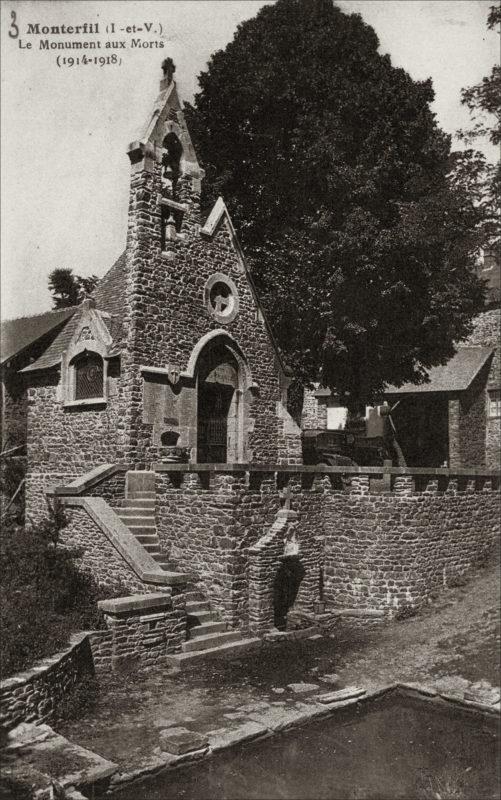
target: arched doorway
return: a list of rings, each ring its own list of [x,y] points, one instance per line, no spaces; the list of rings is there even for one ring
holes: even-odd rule
[[[222,339],[217,339],[206,346],[200,355],[198,362],[197,379],[197,462],[202,463],[218,463],[239,462],[242,449],[242,398],[240,369],[237,359],[228,345]]]

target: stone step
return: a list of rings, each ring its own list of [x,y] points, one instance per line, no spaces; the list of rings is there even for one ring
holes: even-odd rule
[[[202,592],[197,590],[189,590],[185,592],[185,598],[186,602],[195,601],[197,602],[204,601],[204,596]]]
[[[158,548],[159,552],[158,553],[154,558],[156,561],[165,563],[167,561],[167,557],[165,553],[166,552],[162,552],[160,546],[160,542],[158,542]]]
[[[154,544],[159,546],[159,540],[157,534],[135,534],[135,538],[142,544]]]
[[[225,631],[227,632],[215,633],[211,633],[191,639],[182,643],[182,648],[183,652],[187,652],[195,650],[201,650],[210,649],[225,644],[239,640],[242,637],[240,631]]]
[[[147,543],[143,544],[144,549],[156,560],[155,555],[162,557],[162,554],[159,548],[159,542],[153,542],[151,543]]]
[[[188,613],[187,615],[189,619],[197,620],[198,623],[202,624],[213,621],[217,621],[217,618],[215,614],[209,610],[210,611],[202,611],[194,613],[192,612]]]
[[[218,621],[208,621],[194,626],[189,629],[190,637],[192,639],[201,637],[209,634],[225,632],[227,629],[226,623]]]
[[[248,651],[252,651],[256,649],[260,646],[261,642],[260,638],[248,638],[203,650],[185,652],[166,656],[166,660],[170,665],[179,669],[183,669],[212,658],[225,658],[230,659],[234,657],[236,658],[244,654]]]
[[[121,504],[121,508],[135,507],[143,509],[148,509],[155,508],[155,498],[135,498],[130,496],[124,499]]]
[[[210,611],[210,604],[206,601],[201,601],[198,600],[194,601],[186,601],[186,610],[188,614],[198,615],[199,612],[206,612]]]
[[[118,512],[119,516],[124,517],[137,517],[150,519],[155,517],[155,510],[153,506],[151,509],[140,507],[124,507],[120,508]]]
[[[144,516],[126,516],[121,513],[117,514],[123,522],[129,527],[139,527],[143,526],[156,528],[154,515],[150,517]]]
[[[189,573],[180,572],[175,570],[164,570],[164,574],[168,576],[169,580],[167,581],[168,585],[185,585],[191,578],[192,580],[192,575]]]
[[[135,535],[140,534],[144,534],[151,535],[156,534],[157,530],[155,525],[135,525],[127,524],[127,526],[131,532]]]
[[[158,559],[154,559],[156,560],[159,567],[163,570],[167,572],[174,572],[178,571],[177,565],[175,563],[162,561]]]

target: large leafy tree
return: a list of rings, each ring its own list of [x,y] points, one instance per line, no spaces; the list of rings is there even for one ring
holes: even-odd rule
[[[472,270],[474,244],[472,236],[479,212],[449,178],[450,139],[437,126],[430,105],[434,95],[430,81],[416,82],[403,70],[393,67],[388,56],[379,54],[377,35],[358,15],[345,15],[329,0],[279,0],[239,27],[232,43],[214,55],[199,79],[201,90],[186,113],[206,174],[205,199],[208,205],[222,193],[235,220],[257,284],[280,344],[293,368],[306,381],[320,380],[337,392],[353,410],[379,395],[385,384],[422,379],[426,367],[446,361],[454,352],[453,343],[469,333],[471,317],[481,308],[482,290]]]
[[[452,163],[451,178],[459,189],[473,199],[480,214],[477,230],[479,246],[485,249],[498,245],[501,234],[500,210],[501,204],[501,165],[499,158],[495,164],[489,162],[483,153],[471,146],[486,140],[497,147],[501,142],[501,67],[497,63],[492,69],[489,75],[484,77],[480,83],[462,90],[460,102],[469,109],[471,118],[471,127],[458,131],[458,137],[469,148],[452,154]],[[501,22],[501,6],[492,6],[487,21],[488,29],[498,29]]]
[[[65,268],[57,268],[50,273],[48,285],[53,299],[53,308],[57,309],[76,305],[83,301],[87,295],[91,294],[98,282],[98,277],[94,275],[86,277],[75,275],[71,269]]]

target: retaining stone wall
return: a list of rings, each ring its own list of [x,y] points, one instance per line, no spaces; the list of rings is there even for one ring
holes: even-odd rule
[[[275,473],[262,471],[246,476],[245,472],[228,474],[200,473],[157,473],[157,529],[162,548],[168,557],[175,561],[179,569],[193,574],[193,580],[210,600],[212,606],[231,627],[247,630],[249,626],[249,550],[271,526],[281,505],[280,494],[286,487],[284,480],[277,486]],[[298,519],[297,528],[300,541],[300,558],[305,571],[295,606],[311,611],[318,596],[320,548],[316,538],[321,524],[321,489],[311,487],[306,493],[301,490],[301,475],[289,475],[287,484]],[[261,583],[260,591],[269,599],[270,585],[269,569],[265,569],[261,578],[254,574],[253,580]],[[279,548],[283,554],[284,544],[282,539]],[[275,572],[281,562],[275,560]]]
[[[305,571],[294,608],[312,613],[314,601],[319,600],[322,568],[324,598],[331,609],[377,609],[392,613],[409,605],[416,607],[428,600],[431,594],[490,557],[498,533],[499,503],[498,479],[487,477],[456,477],[445,471],[441,475],[383,473],[301,472],[271,472],[226,473],[220,469],[210,472],[160,472],[157,476],[157,527],[164,551],[184,570],[190,571],[214,607],[231,627],[260,629],[273,617],[270,603],[273,581],[284,553],[284,541],[272,540],[259,556],[251,550],[270,529],[283,502],[297,514],[298,554]]]
[[[167,476],[157,474],[157,530],[162,548],[176,563],[179,569],[193,574],[195,582],[209,599],[213,608],[233,627],[239,627],[245,615],[244,600],[246,596],[246,562],[245,549],[252,541],[252,533],[248,529],[248,521],[238,508],[242,491],[242,476],[218,475],[212,480],[212,487],[195,473],[186,475],[180,484],[175,478],[173,483]]]
[[[349,492],[330,492],[326,494],[324,510],[324,596],[328,603],[339,608],[374,608],[395,612],[407,606],[417,607],[428,600],[431,594],[461,577],[472,567],[484,563],[492,552],[499,532],[499,491],[493,491],[490,480],[451,480],[447,482],[425,476],[414,481],[411,477],[395,478],[393,491],[385,494],[370,494],[369,479],[351,487]]]
[[[32,669],[15,675],[0,682],[0,723],[3,728],[9,730],[22,722],[45,722],[51,719],[60,702],[68,696],[86,676],[93,675],[94,670],[88,634],[80,633],[71,637],[71,648],[37,663]]]

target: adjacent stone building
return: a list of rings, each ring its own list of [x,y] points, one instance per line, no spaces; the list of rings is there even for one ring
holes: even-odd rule
[[[447,364],[429,370],[427,382],[419,385],[407,383],[399,387],[389,385],[382,401],[391,408],[391,419],[402,464],[411,467],[449,467],[453,469],[475,467],[499,467],[501,440],[501,380],[499,354],[500,348],[500,261],[491,254],[482,261],[478,275],[487,282],[486,309],[474,320],[473,331],[469,338],[458,346],[456,354]],[[333,430],[345,427],[347,413],[329,390],[321,387],[306,393],[303,407],[302,428]]]

